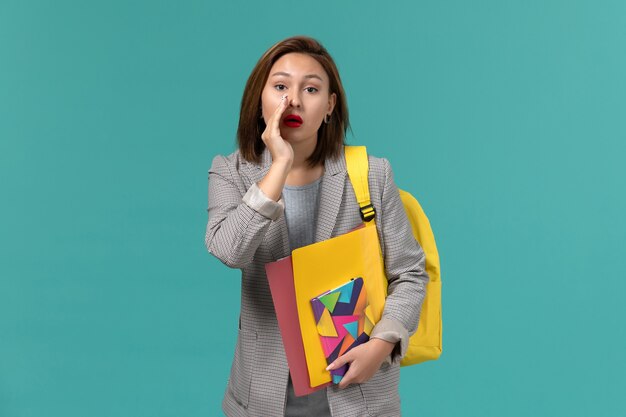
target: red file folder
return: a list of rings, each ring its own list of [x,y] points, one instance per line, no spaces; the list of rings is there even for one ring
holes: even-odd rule
[[[266,272],[272,295],[276,314],[291,375],[295,396],[302,396],[307,395],[331,385],[331,381],[314,388],[310,388],[310,383],[305,354],[298,317],[293,276],[293,270],[291,256],[265,265]]]

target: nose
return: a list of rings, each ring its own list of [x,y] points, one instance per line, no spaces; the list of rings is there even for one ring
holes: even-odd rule
[[[299,108],[301,106],[300,97],[299,93],[292,93],[289,95],[290,105],[293,107]]]

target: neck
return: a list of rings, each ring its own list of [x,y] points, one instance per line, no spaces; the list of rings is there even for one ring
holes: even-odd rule
[[[286,185],[304,185],[314,181],[323,175],[324,168],[324,164],[319,164],[314,167],[310,167],[307,160],[315,149],[317,141],[315,139],[310,141],[303,141],[292,145],[294,152],[294,160],[290,171],[287,176],[286,181]]]
[[[300,142],[291,144],[294,152],[294,158],[291,169],[297,171],[307,170],[310,168],[308,164],[307,159],[311,156],[315,149],[318,140],[308,140]]]

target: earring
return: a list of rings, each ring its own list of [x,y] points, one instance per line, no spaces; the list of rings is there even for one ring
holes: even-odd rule
[[[330,120],[331,115],[330,114],[327,114],[326,116],[325,114],[324,121],[327,125],[328,124]]]

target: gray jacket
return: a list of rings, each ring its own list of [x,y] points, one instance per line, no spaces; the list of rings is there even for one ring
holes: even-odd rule
[[[266,197],[256,185],[267,173],[272,163],[270,152],[265,148],[260,165],[245,161],[237,150],[228,156],[216,155],[209,172],[208,221],[205,238],[206,249],[227,266],[241,269],[241,308],[236,348],[222,407],[227,416],[283,417],[289,371],[264,267],[268,263],[291,254],[282,199],[276,202]],[[400,360],[406,352],[409,336],[416,331],[428,280],[423,251],[414,237],[397,189],[389,161],[369,155],[369,186],[372,203],[376,211],[376,223],[389,284],[386,302],[381,320],[374,327],[371,336],[389,340],[400,340],[390,359],[386,361],[371,379],[361,384],[351,384],[343,390],[334,385],[326,388],[331,412],[334,417],[363,416],[400,416],[400,400],[398,391]],[[344,150],[339,157],[326,159],[324,175],[320,185],[319,204],[315,235],[315,243],[343,234],[362,223],[356,198],[346,170]]]

